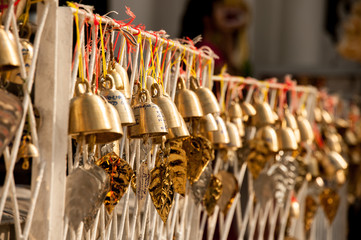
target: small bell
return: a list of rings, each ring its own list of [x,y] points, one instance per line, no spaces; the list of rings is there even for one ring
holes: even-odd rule
[[[314,136],[312,128],[310,123],[308,119],[302,116],[298,116],[297,119],[297,123],[300,133],[300,140],[301,142],[305,142],[309,143],[313,141],[314,140]]]
[[[0,53],[1,51],[0,58],[0,72],[12,70],[18,68],[20,65],[20,61],[19,57],[17,53],[16,46],[14,42],[9,36],[9,35],[5,30],[3,26],[0,26],[0,44],[1,48]]]
[[[182,139],[186,138],[190,136],[190,134],[188,130],[187,126],[184,120],[178,111],[178,117],[179,117],[181,122],[181,126],[179,127],[173,128],[169,128],[168,130],[169,132],[166,137],[167,137],[168,140],[178,139]]]
[[[200,131],[205,133],[210,132],[216,131],[218,130],[218,126],[215,118],[213,114],[209,113],[202,117],[201,122],[201,129]]]
[[[192,118],[200,118],[204,115],[203,112],[201,104],[199,99],[195,92],[188,89],[186,89],[184,79],[180,77],[178,80],[177,86],[177,90],[174,102],[175,102],[176,105],[178,110],[182,116],[185,120],[185,121],[189,121]]]
[[[120,63],[114,62],[114,68],[115,70],[119,75],[122,83],[117,90],[121,91],[128,100],[131,96],[130,86],[129,79],[126,69],[119,64]]]
[[[258,103],[255,105],[256,113],[254,121],[255,121],[255,125],[259,127],[267,125],[271,125],[275,123],[274,113],[273,112],[270,106],[267,102],[261,102],[263,103]]]
[[[204,87],[200,87],[199,83],[197,79],[193,77],[190,77],[190,82],[191,90],[193,90],[197,95],[200,101],[202,107],[203,113],[203,114],[207,114],[212,113],[210,114],[220,113],[220,108],[216,98],[213,92],[209,89]]]
[[[258,140],[264,141],[269,151],[275,153],[279,151],[279,147],[278,143],[277,134],[275,130],[275,129],[270,126],[265,126],[257,130],[256,134],[255,139]]]
[[[292,151],[297,150],[298,147],[295,135],[291,128],[290,127],[286,127],[286,123],[284,121],[281,126],[281,127],[276,130],[279,148],[279,150],[288,151]]]
[[[17,159],[18,160],[23,159],[23,162],[22,167],[24,170],[28,170],[30,165],[29,160],[29,158],[35,158],[39,157],[39,153],[37,147],[32,143],[30,135],[25,135],[22,140],[22,142],[18,152]]]
[[[215,117],[218,128],[218,131],[208,132],[208,138],[216,148],[219,148],[223,146],[228,144],[230,141],[230,140],[225,122],[224,121],[220,116],[217,116]]]

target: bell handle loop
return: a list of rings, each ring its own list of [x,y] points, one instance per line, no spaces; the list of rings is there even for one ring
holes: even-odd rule
[[[31,136],[28,134],[27,134],[23,136],[23,142],[31,143],[29,142],[31,142]]]
[[[186,89],[185,82],[183,77],[179,77],[178,80],[177,84],[177,88],[180,90]]]
[[[141,89],[143,90],[139,92],[139,98],[140,102],[149,103],[152,101],[150,100],[151,98],[149,91],[145,89]],[[145,97],[145,99],[142,98]]]
[[[109,82],[110,83],[109,88],[106,89],[113,89],[114,91],[115,87],[115,85],[114,81],[115,83],[113,76],[109,74],[107,74],[105,79],[104,82],[105,83]]]
[[[152,97],[155,98],[156,98],[160,97],[161,91],[161,89],[158,83],[153,83],[151,86]]]
[[[85,92],[86,93],[91,93],[90,83],[89,83],[87,79],[83,79],[85,80],[83,82],[81,78],[78,78],[76,83],[75,94],[77,96],[79,96],[83,94],[83,93],[80,92],[80,90],[79,85],[81,84],[85,84],[86,87]]]
[[[200,86],[198,80],[193,76],[191,76],[190,79],[190,86],[192,90],[195,90],[199,88]]]

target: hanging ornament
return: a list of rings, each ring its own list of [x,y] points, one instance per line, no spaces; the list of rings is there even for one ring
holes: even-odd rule
[[[312,225],[312,224],[318,208],[318,204],[312,196],[308,195],[307,195],[305,199],[305,207],[304,224],[305,232],[309,235]]]
[[[174,191],[173,184],[171,180],[169,167],[164,159],[164,153],[160,151],[157,155],[155,166],[151,171],[151,179],[149,187],[149,192],[155,207],[163,222],[166,223],[170,211],[173,204],[174,196]]]
[[[104,203],[107,210],[110,215],[114,208],[127,190],[131,180],[132,174],[133,176],[133,171],[129,164],[125,160],[121,159],[118,155],[113,152],[104,156],[96,161],[96,165],[102,167],[110,176],[110,185],[111,187],[106,196]]]
[[[212,143],[206,138],[202,136],[198,135],[199,136],[192,136],[186,139],[183,143],[183,148],[187,155],[187,177],[191,184],[197,181],[207,165],[210,161],[214,159],[214,151],[212,147]]]
[[[320,203],[328,220],[329,220],[330,225],[331,225],[337,213],[338,208],[340,203],[340,197],[336,190],[334,189],[329,188],[325,188],[320,195]]]
[[[233,202],[236,195],[238,191],[238,184],[237,180],[234,175],[230,173],[223,170],[218,172],[215,176],[221,181],[223,187],[222,188],[222,193],[217,203],[219,206],[221,211],[226,215]]]
[[[187,158],[186,153],[182,148],[174,146],[170,146],[168,152],[169,150],[169,155],[167,159],[168,164],[169,168],[170,177],[173,183],[174,191],[178,193],[183,196],[185,195],[186,188],[187,172]]]
[[[213,170],[211,164],[208,164],[200,176],[198,180],[199,181],[194,182],[191,186],[192,191],[192,195],[197,205],[202,202],[205,195],[208,187],[210,183]]]
[[[23,159],[22,168],[24,170],[28,170],[30,166],[29,158],[33,158],[31,159],[38,158],[39,156],[39,152],[36,146],[32,143],[30,135],[25,135],[23,138],[21,145],[18,152],[17,160]]]
[[[215,208],[222,194],[223,185],[220,179],[212,174],[211,177],[210,181],[205,193],[204,197],[203,202],[205,206],[208,216],[212,216]]]

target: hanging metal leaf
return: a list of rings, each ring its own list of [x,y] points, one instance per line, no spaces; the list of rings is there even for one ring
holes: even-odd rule
[[[331,188],[325,188],[320,195],[320,203],[328,220],[331,225],[337,213],[340,202],[340,197],[336,190]]]
[[[314,218],[316,214],[317,208],[318,210],[318,205],[314,198],[311,195],[307,195],[305,199],[305,207],[304,224],[305,232],[308,234],[310,234],[310,232]]]
[[[194,182],[191,186],[192,191],[192,195],[197,205],[202,202],[208,187],[211,179],[212,173],[213,172],[211,164],[208,164],[199,178],[198,181]]]
[[[110,176],[110,181],[111,189],[107,194],[104,203],[107,210],[110,215],[114,208],[127,190],[131,180],[132,174],[133,176],[133,171],[129,164],[125,160],[121,159],[118,155],[113,152],[111,152],[96,161],[96,164],[104,169]]]
[[[169,213],[173,204],[174,194],[173,184],[170,177],[170,172],[168,167],[162,158],[163,157],[159,154],[156,160],[155,167],[151,171],[151,179],[149,187],[149,192],[152,199],[154,205],[157,211],[164,223],[166,223]]]
[[[264,168],[267,162],[268,162],[268,157],[267,159],[266,155],[259,153],[255,151],[252,151],[247,157],[246,161],[247,161],[248,170],[250,171],[254,179],[257,179]]]
[[[0,88],[0,155],[2,154],[5,148],[10,142],[14,136],[19,126],[21,118],[23,114],[22,104],[18,98],[14,95]]]
[[[210,216],[213,215],[214,210],[217,203],[221,196],[223,187],[221,180],[217,177],[212,174],[208,187],[204,196],[204,200],[203,201],[207,212],[209,217]]]
[[[210,161],[214,159],[214,150],[211,142],[206,138],[202,136],[198,135],[199,136],[192,136],[186,139],[183,144],[183,148],[187,155],[187,177],[191,184],[197,181],[207,165]]]
[[[268,200],[273,198],[275,190],[274,189],[274,182],[271,176],[269,176],[266,172],[262,172],[257,179],[254,179],[253,184],[255,194],[257,202],[261,204],[262,209],[264,209]]]
[[[223,187],[222,188],[222,193],[217,203],[219,206],[222,212],[226,215],[228,210],[231,206],[238,191],[238,184],[237,180],[234,175],[230,173],[223,170],[218,172],[215,176],[221,181]]]
[[[187,171],[187,160],[186,153],[182,148],[176,147],[170,147],[168,159],[168,162],[170,177],[173,183],[174,191],[182,195],[183,197],[185,194],[186,189]]]

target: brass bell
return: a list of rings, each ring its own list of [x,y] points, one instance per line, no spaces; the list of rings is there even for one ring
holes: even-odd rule
[[[25,170],[29,169],[29,164],[30,166],[29,159],[30,158],[35,158],[39,157],[39,152],[36,146],[32,143],[30,135],[27,135],[23,136],[22,142],[18,152],[17,159],[17,161],[21,159],[23,159],[23,161],[22,168]]]
[[[290,127],[286,127],[285,122],[276,130],[279,148],[279,150],[288,151],[298,150],[297,149],[298,147],[295,135],[291,128]]]
[[[216,148],[219,148],[229,143],[230,141],[230,140],[225,122],[224,121],[220,116],[215,116],[216,124],[217,122],[218,129],[217,131],[209,132],[208,133],[208,138]]]
[[[132,107],[135,116],[136,124],[128,127],[129,138],[139,138],[148,137],[153,138],[162,136],[168,134],[168,129],[166,121],[163,113],[159,106],[151,102],[151,97],[149,93],[146,89],[142,89],[138,94],[138,104]]]
[[[344,158],[338,153],[334,151],[330,151],[328,154],[328,157],[331,163],[336,169],[336,170],[343,169],[343,170],[347,169],[348,165],[348,164]]]
[[[114,68],[117,73],[118,73],[121,79],[122,85],[120,85],[118,89],[116,86],[116,89],[122,92],[127,99],[128,99],[131,97],[130,84],[128,74],[125,68],[120,65],[119,63],[115,62],[114,63]]]
[[[297,118],[297,122],[298,128],[300,132],[300,141],[303,142],[309,143],[313,141],[314,140],[314,136],[312,128],[310,123],[308,119],[302,116],[298,116]]]
[[[285,113],[284,118],[286,122],[286,126],[292,129],[296,138],[297,143],[299,143],[301,139],[300,136],[300,130],[298,128],[297,122],[295,117],[290,111],[286,110]]]
[[[326,124],[331,124],[333,122],[333,118],[329,112],[324,109],[321,110],[322,122]]]
[[[256,115],[256,110],[253,105],[247,102],[242,102],[241,106],[243,115],[243,121],[246,122],[252,117]]]
[[[265,142],[268,148],[268,150],[275,153],[279,151],[278,141],[277,136],[275,129],[268,125],[266,126],[264,126],[257,130],[255,137],[256,140],[266,141]]]
[[[0,44],[1,48],[0,61],[0,72],[12,70],[18,68],[20,65],[20,60],[18,55],[16,46],[13,40],[12,41],[9,35],[5,30],[3,26],[0,26]]]
[[[27,40],[25,39],[21,39],[20,41],[22,48],[22,55],[26,69],[29,70],[30,66],[32,62],[33,54],[33,47],[31,43]],[[18,84],[23,84],[24,82],[24,81],[21,77],[20,70],[18,69],[16,69],[12,71],[11,72],[8,80],[13,83]]]
[[[220,113],[220,108],[216,98],[213,92],[209,89],[205,87],[200,87],[198,80],[192,76],[190,78],[190,87],[197,95],[200,101],[202,107],[203,113],[204,114],[212,113],[212,114],[216,113]]]
[[[203,116],[203,112],[201,104],[199,99],[195,92],[188,89],[186,89],[185,83],[183,78],[181,77],[179,78],[178,79],[177,86],[177,90],[174,101],[176,105],[178,110],[182,116],[185,120],[185,121],[189,121],[192,118],[200,118]]]
[[[256,111],[255,120],[254,118],[255,124],[255,125],[259,127],[267,125],[271,125],[275,123],[274,114],[270,106],[267,102],[263,102],[261,103],[256,103],[255,107]]]
[[[114,85],[115,89],[119,90],[124,89],[124,85],[123,80],[119,73],[113,68],[109,68],[111,69],[108,69],[107,74],[108,74],[113,77],[114,81]]]
[[[235,99],[237,100],[232,101],[229,107],[228,108],[228,114],[230,118],[230,119],[237,118],[242,118],[243,116],[242,109],[238,101],[238,99]]]
[[[206,114],[203,118],[202,116],[201,123],[201,132],[205,132],[203,133],[217,131],[218,129],[218,125],[215,118],[213,114],[209,113],[210,114]]]
[[[236,125],[238,132],[241,138],[245,136],[245,126],[244,126],[242,118],[231,118],[231,122]]]
[[[336,133],[327,133],[326,136],[326,141],[328,148],[332,151],[336,151],[334,152],[340,153],[342,152],[342,148],[340,140],[340,136]]]
[[[181,126],[179,127],[172,128],[168,128],[168,132],[167,136],[166,136],[168,140],[178,139],[182,139],[186,138],[190,136],[187,126],[184,120],[180,114],[181,113],[177,112],[179,118],[181,122]]]
[[[168,126],[168,128],[176,128],[181,126],[181,121],[178,112],[177,108],[174,103],[171,99],[167,94],[162,93],[162,89],[160,87],[158,83],[153,83],[151,86],[152,98],[152,102],[153,102],[161,108],[163,113],[165,117],[166,122]]]
[[[102,87],[100,94],[106,98],[108,102],[112,104],[116,109],[118,112],[120,119],[121,125],[124,126],[128,126],[134,124],[135,124],[135,120],[133,112],[126,98],[123,93],[118,90],[115,89],[114,83],[114,79],[111,75],[107,74],[103,84]],[[107,84],[109,84],[109,87],[107,87]]]
[[[226,126],[228,134],[230,140],[228,144],[223,147],[233,151],[236,151],[237,149],[242,147],[242,143],[239,132],[238,131],[237,126],[233,123],[229,121],[226,121]]]
[[[68,132],[70,135],[85,134],[90,134],[97,133],[109,130],[112,128],[108,115],[108,110],[105,101],[99,96],[93,94],[90,89],[90,83],[86,80],[82,82],[81,79],[78,79],[75,87],[75,91],[76,95],[70,102],[69,115],[69,127]],[[85,92],[81,94],[79,86],[85,84],[86,88]]]
[[[121,122],[118,111],[117,110],[111,103],[107,102],[104,97],[105,106],[106,104],[107,114],[108,118],[111,124],[111,129],[104,131],[92,134],[86,136],[86,142],[89,143],[104,144],[112,142],[120,139],[123,135],[123,131],[121,126]],[[92,136],[95,136],[95,142],[93,139],[92,141]]]

